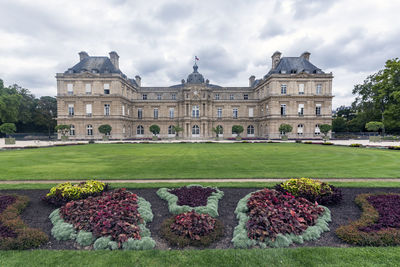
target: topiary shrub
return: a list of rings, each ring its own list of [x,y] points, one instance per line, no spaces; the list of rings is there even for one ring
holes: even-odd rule
[[[28,227],[21,219],[19,215],[26,207],[29,201],[28,197],[15,195],[0,195],[0,249],[5,250],[18,250],[36,248],[48,241],[47,235],[40,230]]]
[[[235,248],[245,248],[257,246],[264,248],[268,246],[273,247],[286,247],[293,243],[301,243],[319,238],[324,231],[329,231],[328,223],[331,219],[330,210],[323,206],[318,206],[310,202],[303,198],[296,198],[292,195],[268,189],[263,189],[249,194],[240,200],[235,211],[239,224],[235,228],[232,241]]]
[[[375,194],[361,194],[356,197],[355,202],[362,210],[362,214],[360,219],[344,226],[337,228],[336,233],[340,239],[351,244],[365,246],[389,246],[400,245],[400,211],[398,208],[400,204],[400,194],[391,194],[377,193]]]
[[[189,245],[194,246],[207,246],[218,239],[223,236],[223,224],[218,220],[213,218],[207,214],[200,214],[192,210],[192,211],[180,214],[164,221],[161,227],[161,234],[168,242],[172,246],[184,247]]]
[[[285,193],[289,193],[297,197],[302,197],[312,202],[317,202],[323,205],[332,205],[340,203],[342,199],[342,193],[340,189],[321,181],[308,178],[300,178],[298,179],[289,179],[288,181],[275,185],[275,190]]]
[[[224,193],[216,188],[204,187],[200,185],[189,185],[180,188],[174,189],[161,188],[157,191],[157,195],[168,202],[168,206],[170,213],[174,214],[178,214],[190,211],[194,209],[196,212],[201,213],[208,214],[213,217],[218,217],[218,204],[219,200],[223,197]]]
[[[59,184],[56,186],[51,188],[49,193],[45,196],[41,198],[43,201],[54,206],[59,207],[63,205],[72,200],[84,199],[90,196],[97,196],[109,189],[109,185],[102,182],[91,180],[90,180],[76,184],[72,184],[69,182]]]

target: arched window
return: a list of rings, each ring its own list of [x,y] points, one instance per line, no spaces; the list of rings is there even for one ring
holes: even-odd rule
[[[127,127],[123,126],[122,133],[125,134],[126,132],[126,128]]]
[[[194,125],[192,128],[192,135],[200,135],[200,129],[198,125]]]
[[[220,125],[218,125],[216,129],[218,130],[218,133],[219,135],[223,134],[223,127]]]
[[[320,135],[321,131],[320,133],[320,126],[321,125],[317,124],[315,126],[315,135]]]
[[[87,125],[86,130],[87,128],[87,134],[88,136],[92,136],[93,134],[93,129],[92,125]]]
[[[297,134],[299,135],[303,135],[304,125],[302,124],[298,124],[297,129]]]
[[[70,134],[69,132],[70,136],[75,136],[75,126],[74,125],[70,125]]]
[[[253,125],[249,125],[247,128],[247,135],[254,135],[254,126]]]
[[[168,128],[168,134],[171,135],[175,135],[175,130],[173,125],[170,125]]]
[[[140,126],[137,126],[137,135],[143,135],[144,133],[144,127],[142,125],[138,125]]]

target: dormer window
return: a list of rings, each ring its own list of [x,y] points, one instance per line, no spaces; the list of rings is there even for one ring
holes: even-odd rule
[[[96,69],[92,69],[92,73],[97,73],[100,72]]]
[[[297,73],[297,70],[296,69],[292,69],[291,72],[291,74],[293,74]]]
[[[281,72],[280,70],[281,74],[286,74],[286,70],[281,70]]]
[[[176,100],[176,94],[172,94],[171,96],[172,100]]]

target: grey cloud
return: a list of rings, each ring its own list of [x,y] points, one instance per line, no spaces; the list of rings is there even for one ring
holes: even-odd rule
[[[324,13],[330,9],[335,3],[335,0],[294,0],[293,3],[294,13],[294,17],[297,19],[301,19],[306,18],[310,16],[314,16],[319,14]]]
[[[285,33],[286,32],[285,28],[283,24],[275,21],[271,21],[267,23],[266,23],[261,31],[260,35],[258,36],[262,39],[266,39],[281,35]]]
[[[165,4],[159,8],[156,12],[155,17],[163,22],[167,23],[177,21],[184,19],[188,17],[192,14],[193,10],[190,6],[188,6],[181,2],[176,2],[178,3],[169,3]]]

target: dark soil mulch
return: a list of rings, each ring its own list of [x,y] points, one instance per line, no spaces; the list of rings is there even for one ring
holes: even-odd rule
[[[342,188],[343,196],[343,200],[340,205],[332,206],[328,206],[332,213],[332,221],[330,224],[331,231],[323,234],[320,239],[314,241],[306,242],[301,245],[292,245],[292,247],[297,246],[319,246],[348,247],[350,245],[341,241],[335,234],[335,229],[341,225],[347,224],[351,221],[357,220],[361,214],[361,210],[355,205],[354,200],[357,195],[363,193],[385,192],[400,193],[400,188]],[[39,228],[49,235],[49,242],[40,248],[44,249],[76,249],[73,241],[57,241],[51,235],[51,231],[52,225],[47,216],[55,209],[41,201],[40,198],[48,192],[48,190],[0,190],[0,194],[14,194],[25,195],[29,197],[31,201],[27,208],[21,215],[23,219],[30,227]],[[239,200],[249,193],[260,189],[252,188],[219,188],[224,192],[224,196],[219,203],[219,209],[220,216],[218,217],[223,223],[225,227],[225,233],[223,238],[209,247],[221,249],[233,248],[231,241],[234,229],[237,223],[234,211]],[[129,190],[144,198],[151,203],[154,216],[154,220],[148,225],[151,231],[153,239],[156,240],[156,249],[169,249],[167,242],[160,237],[160,227],[163,220],[170,217],[166,201],[160,199],[156,194],[157,189],[134,189]]]

